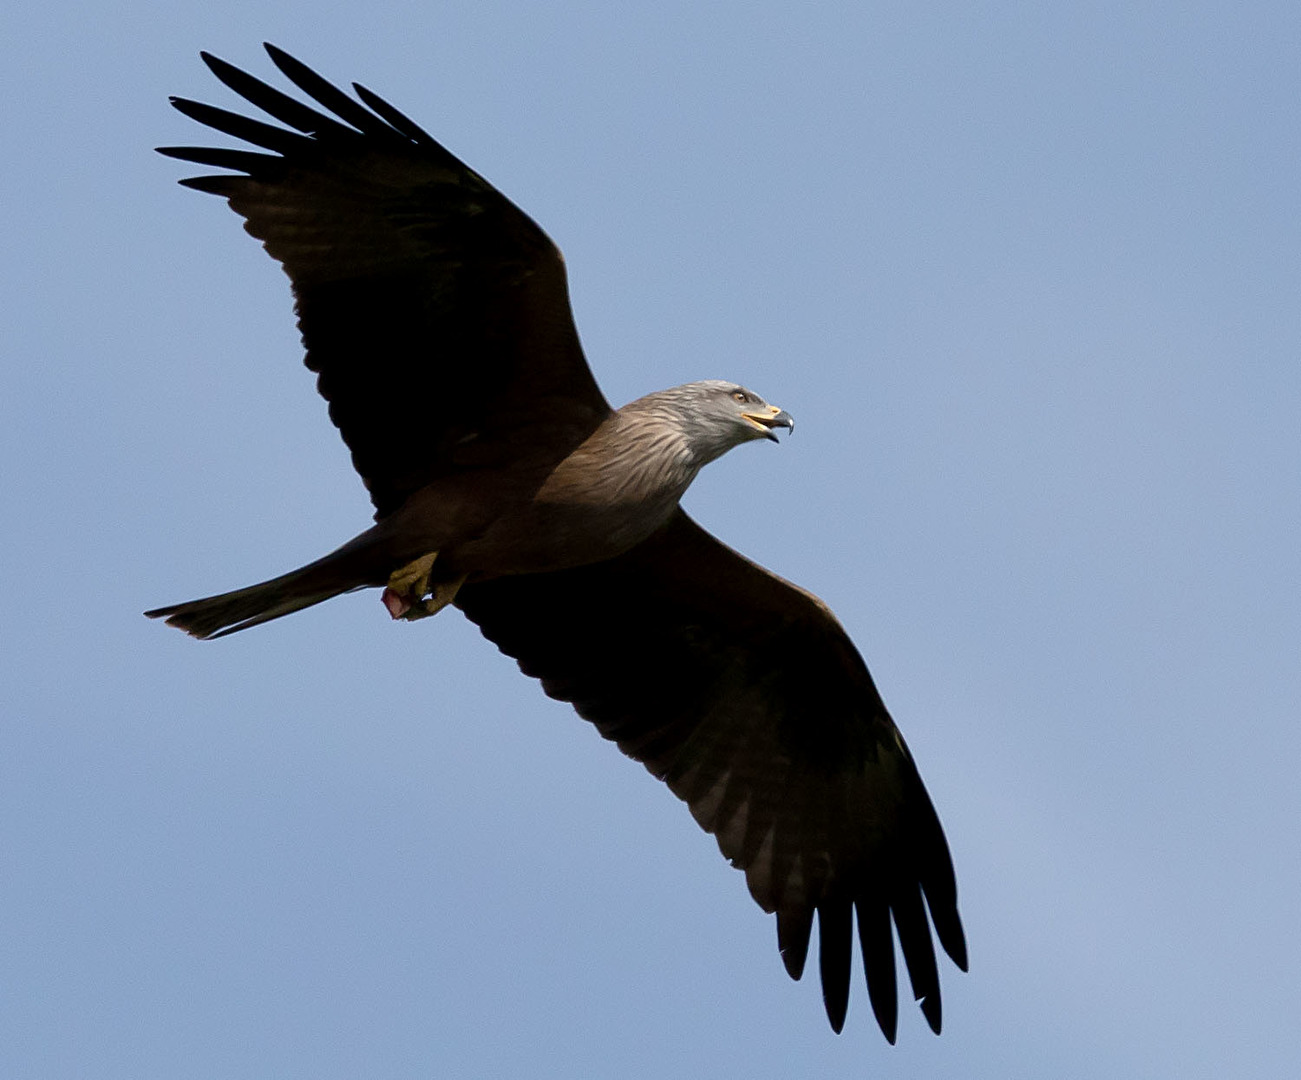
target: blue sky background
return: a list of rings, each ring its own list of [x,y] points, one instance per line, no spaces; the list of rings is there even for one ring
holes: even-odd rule
[[[1301,377],[1301,8],[1294,4],[595,3],[19,3],[0,14],[3,233],[0,262],[0,1076],[36,1077],[1290,1077],[1301,1074],[1301,725]],[[360,80],[395,102],[537,218],[565,250],[583,343],[613,401],[693,378],[734,377],[791,410],[800,430],[782,446],[747,446],[709,469],[686,499],[691,512],[730,543],[828,599],[860,645],[919,763],[951,839],[972,973],[944,966],[945,1035],[936,1040],[907,1006],[895,1049],[881,1040],[857,978],[844,1035],[830,1034],[815,984],[785,978],[769,920],[676,799],[523,677],[457,614],[394,626],[367,592],[228,640],[202,645],[140,617],[142,609],[257,581],[318,556],[367,525],[370,507],[300,360],[286,280],[219,200],[174,186],[187,169],[150,149],[205,138],[165,102],[172,93],[231,103],[195,55],[203,47],[269,78],[261,40],[275,41],[337,81]],[[418,422],[426,403],[396,401],[394,422]]]

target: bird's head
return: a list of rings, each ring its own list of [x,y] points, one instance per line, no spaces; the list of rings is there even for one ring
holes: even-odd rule
[[[682,385],[652,396],[670,407],[687,435],[693,450],[702,463],[713,460],[735,446],[757,439],[776,440],[775,429],[783,427],[793,431],[794,423],[791,415],[743,386],[724,380],[705,380]]]

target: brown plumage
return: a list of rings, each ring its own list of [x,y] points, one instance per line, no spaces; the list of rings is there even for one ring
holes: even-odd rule
[[[941,1030],[938,978],[927,913],[944,950],[965,970],[966,956],[949,853],[930,799],[857,651],[823,602],[743,558],[690,521],[677,503],[701,468],[731,447],[794,425],[788,415],[737,384],[711,380],[658,391],[613,412],[597,388],[578,343],[559,251],[528,217],[395,109],[359,85],[355,101],[286,54],[267,45],[276,67],[333,116],[311,108],[206,53],[205,62],[224,83],[293,131],[184,99],[172,101],[186,116],[272,152],[186,147],[161,150],[173,157],[235,171],[181,182],[224,197],[291,276],[307,361],[374,502],[376,524],[331,554],[287,575],[235,592],[147,612],[202,638],[223,636],[361,587],[378,587],[394,617],[419,618],[454,603],[551,696],[567,702],[683,799],[777,922],[780,952],[789,974],[799,979],[817,916],[824,1001],[833,1029],[844,1025],[856,918],[872,1010],[892,1042],[898,1016],[892,920],[915,994],[932,1029]]]

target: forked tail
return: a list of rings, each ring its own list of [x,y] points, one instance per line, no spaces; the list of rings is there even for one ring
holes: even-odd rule
[[[318,561],[276,578],[231,592],[147,611],[146,617],[160,618],[199,639],[216,638],[243,630],[325,601],[343,593],[374,584],[366,575],[360,575],[350,559],[337,557],[342,553],[337,552]]]

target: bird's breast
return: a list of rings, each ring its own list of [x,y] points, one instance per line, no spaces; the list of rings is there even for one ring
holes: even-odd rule
[[[666,522],[698,471],[688,447],[673,433],[642,431],[617,415],[553,468],[529,497],[509,506],[487,528],[457,546],[447,565],[480,578],[551,571],[613,559],[645,540]]]
[[[457,546],[453,554],[456,567],[481,579],[515,574],[548,572],[613,559],[645,540],[667,521],[677,504],[677,497],[647,500],[612,502],[537,500],[497,520],[479,536]]]

